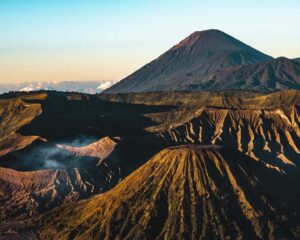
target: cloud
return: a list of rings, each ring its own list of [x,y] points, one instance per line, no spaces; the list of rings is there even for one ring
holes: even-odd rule
[[[31,92],[29,91],[34,91],[35,89],[31,87],[25,87],[21,89],[18,91]]]
[[[38,83],[29,83],[28,86],[24,86],[20,89],[19,90],[19,91],[23,91],[27,92],[31,91],[38,90],[42,89],[43,84],[40,82],[36,82]]]
[[[102,83],[96,88],[103,91],[104,90],[108,88],[114,84],[116,82],[114,81],[106,81]]]

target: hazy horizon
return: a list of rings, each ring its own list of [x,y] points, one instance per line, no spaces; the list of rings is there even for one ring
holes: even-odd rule
[[[5,0],[0,2],[0,83],[34,82],[47,81],[113,81],[120,80],[155,58],[195,31],[200,31],[210,29],[218,29],[273,57],[284,56],[290,58],[300,57],[300,32],[298,30],[300,2],[294,0],[282,1],[228,1],[224,2],[218,1],[201,2],[197,1],[150,1],[146,2],[138,0],[126,1],[97,1],[89,0],[85,1],[69,0],[64,1],[52,0],[39,1],[35,0]]]

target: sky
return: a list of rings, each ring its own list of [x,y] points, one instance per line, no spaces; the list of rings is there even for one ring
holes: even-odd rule
[[[207,1],[195,0],[71,0],[0,0],[0,83],[10,83],[40,81],[85,80],[113,81],[121,79],[157,57],[193,32],[209,29],[219,29],[231,35],[265,53],[274,57],[285,56],[291,58],[300,57],[300,0],[246,0],[242,1],[232,0],[223,1],[211,0]]]

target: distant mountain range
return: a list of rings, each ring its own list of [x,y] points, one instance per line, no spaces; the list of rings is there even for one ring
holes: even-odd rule
[[[108,93],[143,92],[178,90],[224,90],[243,89],[248,90],[271,91],[282,89],[300,89],[300,68],[299,59],[290,60],[286,58],[281,58],[275,59],[251,47],[223,32],[218,30],[209,30],[205,31],[195,32],[156,59],[103,92]]]
[[[114,81],[50,81],[46,82],[30,82],[16,83],[0,84],[0,94],[5,92],[14,91],[24,91],[26,92],[40,90],[53,90],[71,92],[79,92],[93,94],[102,92],[102,91],[108,87],[109,87],[115,83]]]

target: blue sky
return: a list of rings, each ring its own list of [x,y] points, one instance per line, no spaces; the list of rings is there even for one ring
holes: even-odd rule
[[[80,0],[0,0],[0,82],[45,81],[70,80],[119,80],[159,55],[196,30],[219,29],[268,54],[274,56],[300,57],[300,13],[300,1],[296,0],[281,1],[277,0],[221,1],[167,0],[163,1],[121,0],[106,1]]]

